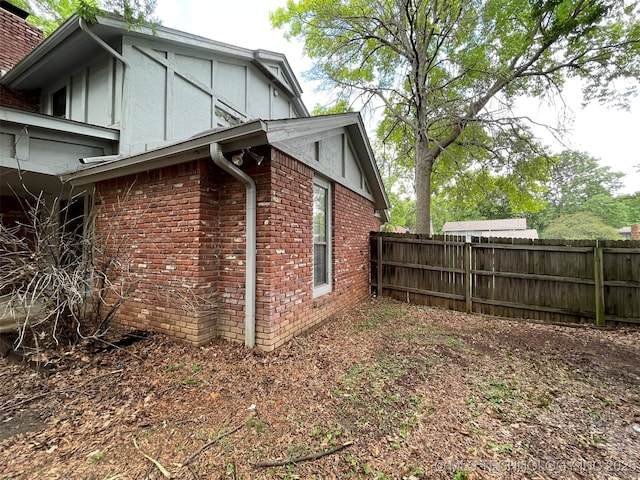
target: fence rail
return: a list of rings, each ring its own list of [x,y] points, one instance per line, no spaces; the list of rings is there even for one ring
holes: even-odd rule
[[[640,324],[640,241],[573,241],[475,238],[467,243],[463,237],[424,236],[373,232],[371,236],[371,277],[372,291],[378,295],[460,311],[516,318],[526,318],[556,322],[587,322],[602,326],[612,322]]]

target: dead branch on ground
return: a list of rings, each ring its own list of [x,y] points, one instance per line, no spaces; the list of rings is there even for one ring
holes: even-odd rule
[[[251,464],[255,467],[267,467],[282,466],[316,460],[325,456],[331,455],[348,447],[354,443],[352,441],[348,441],[329,450],[315,454],[280,460],[257,462]]]
[[[140,451],[145,458],[154,464],[163,475],[165,478],[169,479],[171,478],[171,474],[159,461],[152,457],[144,453],[139,447],[135,438],[134,436],[133,441],[134,445],[136,449]]]
[[[196,457],[216,443],[220,441],[221,439],[234,433],[242,428],[255,414],[255,410],[252,410],[252,413],[241,423],[232,429],[222,433],[217,436],[198,449],[198,450],[188,457],[181,463],[176,465],[183,467],[188,466]]]

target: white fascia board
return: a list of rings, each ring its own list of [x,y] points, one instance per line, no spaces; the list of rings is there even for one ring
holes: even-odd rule
[[[41,114],[4,107],[0,107],[0,120],[4,122],[30,127],[37,127],[49,130],[78,135],[113,141],[119,141],[120,135],[119,130],[87,124]]]
[[[296,77],[291,68],[285,55],[281,53],[260,49],[253,51],[254,59],[261,65],[266,66],[269,62],[278,64],[278,66],[282,68],[285,77],[292,85],[285,88],[293,95],[301,95],[303,91]]]
[[[298,118],[275,120],[266,120],[269,140],[274,143],[285,142],[292,138],[311,135],[316,132],[322,132],[333,129],[348,126],[358,121],[359,113],[346,113],[342,114],[326,115]]]
[[[26,173],[37,173],[51,176],[55,176],[56,172],[48,165],[26,161],[22,162],[13,157],[9,157],[0,153],[0,168],[6,168],[15,171],[20,171]]]

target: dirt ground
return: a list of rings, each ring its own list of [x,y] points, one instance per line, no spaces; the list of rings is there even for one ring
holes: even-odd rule
[[[46,376],[6,359],[0,359],[0,479],[247,479],[251,478],[382,479],[640,479],[640,329],[601,330],[555,326],[487,318],[375,299],[269,355],[219,340],[200,349],[178,344],[156,334],[123,348],[91,354],[85,345],[51,356],[52,371]]]

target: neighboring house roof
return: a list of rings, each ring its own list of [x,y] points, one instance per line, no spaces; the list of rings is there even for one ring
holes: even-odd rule
[[[129,30],[125,20],[113,15],[105,14],[97,18],[95,23],[91,24],[91,30],[109,45],[118,49],[120,38],[124,35],[140,38],[146,38],[157,42],[185,46],[207,52],[211,52],[231,58],[251,62],[276,84],[290,94],[300,116],[308,116],[309,113],[301,99],[302,90],[286,58],[283,54],[260,49],[254,50],[239,47],[161,26],[146,26],[136,30]],[[80,18],[74,14],[0,79],[0,83],[15,89],[27,90],[41,88],[49,82],[76,68],[83,60],[87,61],[103,52],[102,48],[80,29]]]
[[[445,235],[456,235],[465,236],[469,238],[474,236],[481,237],[516,238],[535,239],[539,238],[537,230],[533,229],[527,229],[525,218],[515,218],[511,219],[484,220],[474,221],[449,222],[445,223],[442,229]]]
[[[536,229],[527,229],[521,230],[500,230],[482,231],[481,237],[508,238],[516,238],[535,239],[539,239],[538,233]]]
[[[388,221],[386,211],[390,206],[373,154],[360,113],[340,114],[277,120],[252,120],[236,126],[207,130],[188,139],[139,154],[123,157],[97,164],[79,165],[77,171],[62,175],[63,180],[78,184],[90,183],[199,159],[207,156],[210,143],[218,143],[225,154],[243,149],[263,145],[270,145],[306,164],[315,170],[337,182],[352,188],[352,179],[344,178],[337,172],[331,161],[322,162],[312,156],[314,149],[308,147],[328,136],[328,132],[335,134],[342,129],[348,133],[349,139],[348,143],[359,163],[365,183],[362,188],[372,199],[383,220]]]
[[[496,232],[500,231],[504,232],[514,230],[526,230],[527,228],[525,218],[515,218],[513,219],[483,220],[473,221],[446,222],[442,228],[443,232],[455,232],[478,231]]]

